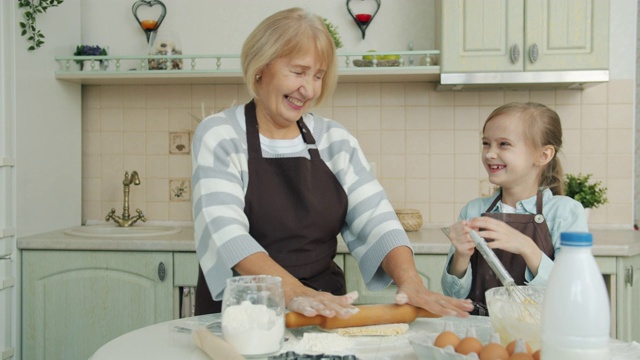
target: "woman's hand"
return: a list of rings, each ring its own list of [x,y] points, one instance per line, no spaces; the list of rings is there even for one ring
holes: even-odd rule
[[[445,316],[468,317],[470,312],[475,308],[470,299],[458,299],[450,297],[428,290],[421,281],[410,284],[404,284],[398,288],[395,298],[395,303],[400,305],[405,304],[410,304],[417,307],[423,308],[435,314]]]
[[[357,312],[359,309],[351,304],[359,297],[357,291],[351,292],[345,295],[339,296],[324,292],[319,292],[306,287],[302,294],[298,294],[288,301],[287,308],[291,311],[297,312],[309,317],[320,315],[327,317],[336,317],[345,318]]]
[[[468,317],[470,312],[475,308],[469,299],[463,300],[445,296],[427,289],[416,269],[413,257],[413,253],[410,248],[402,246],[395,248],[389,252],[382,262],[382,266],[387,273],[391,276],[398,288],[395,298],[396,304],[409,304],[426,309],[435,314],[446,316]]]

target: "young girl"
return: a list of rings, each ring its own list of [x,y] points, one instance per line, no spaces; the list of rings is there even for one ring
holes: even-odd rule
[[[469,235],[470,230],[474,230],[485,239],[518,285],[545,285],[553,266],[554,257],[560,246],[560,233],[567,231],[589,231],[582,204],[564,195],[562,167],[557,155],[562,145],[562,131],[559,117],[556,112],[539,103],[510,103],[493,110],[484,124],[482,142],[482,161],[491,183],[499,187],[495,194],[487,198],[474,199],[464,206],[457,222],[449,228],[449,235],[452,245],[442,278],[443,294],[459,298],[470,298],[476,306],[473,315],[487,315],[485,297],[485,290],[502,285],[482,256],[476,251],[474,242]]]

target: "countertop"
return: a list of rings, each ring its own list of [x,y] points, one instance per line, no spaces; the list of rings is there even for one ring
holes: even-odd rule
[[[65,234],[64,230],[55,231],[24,237],[17,238],[17,247],[21,250],[60,250],[113,251],[159,251],[182,252],[195,252],[195,246],[193,230],[192,226],[181,226],[179,232],[166,235],[127,237],[81,237]],[[632,230],[614,229],[591,230],[594,237],[593,255],[598,256],[632,256],[640,254],[640,232]],[[450,242],[439,227],[423,227],[420,231],[407,233],[416,254],[447,254],[450,247]],[[338,246],[338,253],[349,253],[346,245],[340,239]]]

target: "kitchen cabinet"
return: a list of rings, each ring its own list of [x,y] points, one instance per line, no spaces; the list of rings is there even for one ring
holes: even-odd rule
[[[370,304],[393,303],[397,287],[393,284],[383,290],[375,291],[367,289],[356,261],[351,255],[345,255],[345,273],[348,291],[358,290],[359,298],[355,301],[359,304]],[[441,280],[441,276],[447,257],[448,256],[447,255],[415,255],[415,261],[418,271],[421,276],[426,287],[435,292],[442,293]]]
[[[22,296],[23,304],[22,347],[24,359],[46,359],[50,360],[87,359],[103,344],[120,335],[141,327],[172,319],[173,263],[172,252],[73,251],[50,251],[31,250],[22,252]]]
[[[618,290],[617,301],[618,314],[617,319],[617,338],[626,342],[634,341],[638,342],[640,338],[640,282],[638,278],[640,275],[640,255],[635,256],[619,258],[617,268],[617,285]]]
[[[609,0],[586,0],[564,1],[540,0],[450,0],[440,1],[441,11],[441,73],[543,71],[570,70],[609,70]]]

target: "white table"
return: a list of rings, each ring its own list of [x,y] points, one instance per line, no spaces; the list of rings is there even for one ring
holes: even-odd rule
[[[210,360],[210,358],[196,346],[191,337],[190,330],[219,321],[219,314],[174,320],[145,327],[128,333],[116,338],[104,345],[92,356],[89,360],[135,360],[143,359],[170,360],[178,359],[185,360]],[[327,353],[339,355],[354,354],[360,359],[387,359],[418,360],[408,340],[409,336],[418,332],[439,333],[444,327],[444,322],[447,318],[439,319],[419,319],[411,324],[409,332],[401,336],[385,336],[352,338],[354,344],[353,349],[335,352],[324,351]],[[303,335],[302,330],[294,329],[286,332],[286,340],[281,352],[292,351],[299,353],[313,353],[300,348],[300,341],[298,337]],[[479,333],[487,333],[486,337],[490,336],[490,332],[480,329],[490,327],[488,318],[474,317],[470,319],[449,318],[458,326],[458,322],[466,321],[465,326],[472,323],[479,329]],[[318,331],[314,328],[306,328],[305,330]]]
[[[93,354],[90,360],[137,360],[141,359],[168,360],[212,360],[197,347],[191,337],[191,330],[203,326],[214,324],[210,327],[214,333],[219,331],[219,314],[215,314],[168,321],[138,329],[116,338],[104,345]],[[363,360],[374,360],[378,359],[393,360],[418,360],[409,340],[409,336],[427,336],[440,333],[444,328],[445,321],[451,321],[455,330],[465,329],[470,326],[475,327],[478,338],[485,343],[491,335],[492,329],[488,318],[473,316],[467,319],[450,318],[426,319],[418,319],[410,324],[410,329],[405,335],[397,336],[363,337],[353,338],[353,348],[336,352],[324,351],[325,353],[339,355],[353,354]],[[612,358],[616,360],[640,359],[640,343],[625,343],[612,339]],[[299,353],[313,353],[300,348],[300,338],[304,330],[296,329],[288,329],[285,334],[286,340],[281,352],[292,351]],[[319,331],[314,328],[305,328],[304,331]]]

